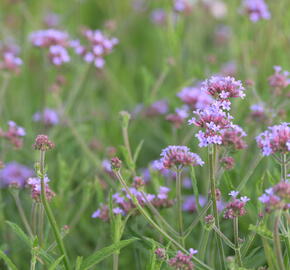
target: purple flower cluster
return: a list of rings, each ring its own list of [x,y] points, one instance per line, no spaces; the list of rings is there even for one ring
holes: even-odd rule
[[[197,109],[203,109],[213,102],[213,100],[211,96],[205,92],[200,90],[200,88],[196,87],[186,87],[181,90],[177,95],[181,100],[183,102],[189,106],[190,106],[190,108],[194,110]]]
[[[269,129],[265,131],[256,137],[256,140],[259,148],[261,148],[263,156],[268,156],[272,154],[280,153],[285,154],[289,152],[290,150],[290,126],[289,128],[290,123],[281,123],[280,125],[276,125],[268,128]]]
[[[274,66],[274,69],[275,73],[268,78],[269,84],[270,86],[274,88],[274,89],[277,94],[281,94],[282,89],[286,88],[290,83],[290,73],[287,71],[283,71],[281,66]]]
[[[16,162],[10,162],[12,163],[7,163],[4,168],[0,170],[0,186],[3,187],[9,186],[11,185],[20,187],[24,187],[25,183],[28,178],[33,176],[34,174],[33,170],[27,167]]]
[[[185,146],[168,146],[168,147],[162,150],[161,157],[162,157],[160,160],[162,165],[165,169],[169,169],[173,167],[178,168],[180,168],[188,166],[195,166],[200,165],[201,167],[204,163],[200,157],[196,154],[191,152],[189,148]]]
[[[222,130],[221,129],[222,143],[223,145],[231,147],[234,150],[239,150],[243,149],[247,147],[247,144],[244,142],[243,137],[247,136],[247,135],[241,127],[233,124],[229,128]]]
[[[163,115],[167,113],[168,111],[168,102],[165,100],[159,100],[148,106],[150,107],[145,108],[144,115],[148,117],[152,117],[160,115]]]
[[[46,29],[44,30],[40,30],[33,32],[30,36],[30,40],[34,46],[44,48],[48,48],[48,56],[53,65],[59,66],[70,61],[70,57],[67,51],[67,47],[69,46],[69,35],[65,32],[59,30],[53,29]]]
[[[166,13],[164,9],[160,8],[156,9],[155,9],[152,11],[150,16],[151,20],[154,24],[161,25],[165,24],[167,19],[166,17]]]
[[[21,58],[18,57],[19,50],[17,46],[13,45],[1,45],[0,43],[0,70],[2,70],[9,71],[14,73],[18,73],[20,69],[19,68],[22,64],[23,63],[21,59]]]
[[[188,106],[184,105],[186,106],[180,107],[182,108],[177,108],[175,109],[175,113],[170,114],[166,116],[166,120],[170,122],[174,125],[175,128],[179,128],[184,122],[186,118],[188,118],[189,115],[188,110]]]
[[[238,198],[237,197],[239,193],[238,191],[232,191],[228,194],[232,197],[232,201],[231,201],[227,204],[225,208],[226,208],[224,215],[224,218],[227,219],[233,219],[237,217],[245,215],[246,213],[245,207],[247,202],[250,200],[249,198],[245,196]]]
[[[131,194],[136,198],[141,206],[146,206],[146,204],[150,203],[157,208],[167,208],[173,206],[173,200],[168,199],[168,195],[170,188],[160,186],[158,194],[151,194],[139,191],[136,187],[133,186],[129,188],[130,194],[124,189],[120,192],[113,194],[112,196],[114,207],[112,210],[114,214],[126,215],[130,212],[132,212],[137,209],[137,208],[133,201]],[[109,221],[109,210],[108,205],[103,205],[92,214],[92,218],[99,218],[105,221]],[[135,180],[133,184],[134,185],[136,184]]]
[[[267,120],[267,116],[265,106],[262,104],[254,104],[250,106],[251,113],[250,115],[253,120],[259,122],[265,122]]]
[[[192,213],[196,212],[197,209],[196,200],[195,196],[191,195],[186,197],[185,197],[183,205],[183,211],[187,212]],[[201,207],[203,207],[205,206],[207,202],[207,198],[205,196],[199,195],[199,203]],[[224,208],[224,202],[223,202],[220,197],[219,200],[217,202],[217,206],[219,211],[222,211]]]
[[[40,201],[41,191],[41,179],[37,177],[32,177],[27,179],[26,184],[31,190],[31,195],[34,200],[38,202]],[[50,181],[48,177],[46,176],[45,175],[44,180],[46,195],[47,199],[50,200],[55,196],[55,194],[50,188],[48,184],[49,180]]]
[[[98,30],[92,30],[88,29],[82,32],[87,42],[87,45],[82,45],[80,41],[76,40],[72,41],[70,45],[74,48],[75,52],[83,57],[84,61],[90,63],[94,63],[95,67],[100,69],[104,67],[105,63],[104,57],[110,53],[111,53],[113,49],[119,42],[117,38],[110,38],[105,35],[102,31]]]
[[[264,205],[265,203],[265,208],[266,212],[270,212],[274,210],[280,209],[281,210],[286,210],[290,208],[290,183],[287,181],[281,181],[281,182],[270,188],[265,190],[265,193],[261,196],[259,197],[259,201],[261,201]]]
[[[193,5],[190,0],[174,0],[174,11],[178,13],[181,13],[187,15],[191,13],[193,6]]]
[[[172,267],[177,270],[192,270],[194,269],[194,265],[192,261],[192,257],[194,254],[187,255],[183,253],[180,251],[178,251],[175,257],[172,258],[168,260],[168,265]]]
[[[36,122],[40,122],[47,126],[51,126],[56,125],[59,123],[59,116],[57,112],[57,111],[54,110],[49,108],[45,108],[42,112],[36,112],[33,117],[33,120]]]
[[[267,20],[271,18],[271,15],[268,9],[268,7],[264,0],[243,0],[242,7],[243,11],[248,14],[250,19],[252,22],[256,22],[260,20],[261,19],[265,19]]]
[[[4,137],[6,139],[17,149],[21,148],[23,144],[23,138],[26,134],[25,130],[23,127],[19,126],[13,121],[9,121],[8,124],[8,130],[6,131],[0,129],[0,137]]]

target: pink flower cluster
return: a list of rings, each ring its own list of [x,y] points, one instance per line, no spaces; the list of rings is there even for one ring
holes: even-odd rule
[[[262,104],[254,104],[250,106],[251,113],[250,115],[253,120],[259,122],[264,122],[266,121],[268,117],[267,118],[267,113],[264,105]]]
[[[187,106],[183,106],[183,107],[175,109],[175,113],[169,114],[166,116],[166,120],[170,122],[174,125],[175,128],[179,128],[184,122],[187,117],[188,119],[189,114],[188,112],[188,108]]]
[[[274,66],[274,69],[275,73],[268,78],[269,83],[271,87],[273,87],[276,93],[279,94],[281,93],[282,89],[286,88],[290,83],[290,73],[287,71],[283,71],[281,66]]]
[[[189,106],[190,106],[191,109],[203,109],[213,102],[213,100],[211,96],[203,91],[202,92],[198,86],[196,87],[186,87],[181,90],[177,95],[181,100],[183,102]]]
[[[265,131],[256,137],[257,144],[260,149],[261,149],[264,156],[268,156],[272,154],[280,153],[285,154],[289,152],[290,150],[290,126],[289,128],[290,123],[281,123],[280,125],[276,125],[268,128],[269,129]]]
[[[40,30],[33,32],[30,36],[30,40],[34,46],[44,48],[48,48],[48,56],[53,65],[59,66],[70,61],[70,57],[68,53],[67,48],[69,45],[69,35],[65,32],[59,30],[53,29],[46,29],[44,30]]]
[[[162,157],[160,160],[164,168],[169,169],[173,167],[178,168],[180,168],[188,166],[195,166],[200,165],[201,167],[204,163],[200,157],[196,154],[191,152],[189,148],[185,146],[168,146],[168,147],[162,150],[161,157]]]
[[[260,20],[261,19],[265,19],[267,20],[271,18],[271,15],[268,9],[268,7],[264,1],[265,0],[243,0],[242,7],[243,11],[248,14],[251,21],[256,22]]]
[[[36,177],[32,177],[34,178],[28,178],[26,182],[26,184],[31,190],[31,195],[34,200],[39,202],[40,201],[41,191],[41,182],[40,178]],[[48,177],[46,176],[45,175],[44,179],[46,195],[47,199],[50,200],[55,196],[55,194],[50,188],[48,184],[49,180],[50,181]]]
[[[71,45],[74,49],[77,54],[82,56],[84,60],[89,63],[94,63],[95,67],[100,69],[104,67],[105,63],[104,57],[110,53],[111,53],[113,49],[119,42],[117,38],[110,38],[105,35],[102,31],[98,30],[92,30],[88,29],[83,32],[83,34],[88,44],[83,46],[79,40],[75,40],[71,42]]]
[[[157,208],[167,208],[173,206],[173,200],[169,199],[168,195],[170,188],[160,186],[158,194],[150,194],[143,192],[139,191],[134,185],[136,185],[136,178],[133,185],[133,186],[129,188],[130,194],[124,189],[120,192],[113,194],[112,198],[114,206],[112,210],[114,214],[126,215],[130,212],[137,210],[137,208],[133,201],[131,194],[136,198],[141,206],[145,206],[150,203]],[[109,221],[109,210],[108,205],[103,205],[92,214],[92,218],[99,218],[105,221]]]
[[[237,217],[245,215],[246,213],[245,207],[247,202],[250,200],[248,197],[244,196],[240,198],[237,198],[237,197],[239,193],[238,191],[232,191],[228,194],[232,197],[232,201],[231,201],[227,204],[225,208],[226,208],[224,215],[224,218],[227,219],[233,219]]]
[[[10,46],[1,46],[0,51],[0,70],[10,71],[16,73],[18,73],[20,69],[19,68],[22,64],[23,63],[21,59],[21,58],[18,57],[18,49],[14,49],[17,47],[12,45]]]
[[[229,128],[221,130],[222,142],[223,145],[231,147],[232,150],[239,150],[243,149],[247,147],[247,144],[244,142],[243,137],[247,136],[247,135],[241,127],[233,124]]]
[[[259,197],[259,201],[261,201],[264,205],[265,203],[265,208],[266,212],[271,212],[271,211],[280,209],[281,210],[286,210],[290,208],[290,183],[287,181],[281,181],[281,182],[270,188],[265,190],[265,193],[261,196]]]
[[[193,5],[190,0],[174,0],[174,11],[178,13],[182,13],[186,15],[190,14],[193,8]]]
[[[193,254],[187,255],[183,253],[180,251],[178,251],[175,257],[172,258],[168,260],[168,265],[172,267],[177,270],[192,270],[194,269],[194,265],[192,261],[192,258]]]
[[[5,138],[17,149],[21,148],[23,144],[23,138],[26,134],[25,130],[23,127],[19,126],[14,122],[13,121],[9,121],[8,124],[8,130],[6,131],[0,129],[0,137],[4,137]]]
[[[45,108],[42,112],[38,112],[34,114],[33,119],[36,122],[40,122],[47,126],[51,126],[56,125],[59,123],[59,117],[58,113],[54,110],[49,108]]]

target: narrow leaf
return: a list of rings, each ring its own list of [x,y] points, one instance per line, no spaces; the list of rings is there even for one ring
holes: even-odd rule
[[[61,263],[64,257],[64,255],[63,255],[57,259],[49,268],[49,270],[55,270],[57,266]]]
[[[13,270],[17,270],[17,268],[8,256],[1,250],[0,251],[0,258],[2,258],[8,267],[9,269]]]

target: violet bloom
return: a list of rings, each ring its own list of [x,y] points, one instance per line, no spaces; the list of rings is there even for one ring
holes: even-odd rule
[[[266,212],[270,212],[274,210],[286,210],[290,208],[289,199],[290,201],[290,183],[287,181],[281,181],[281,182],[270,188],[266,189],[264,194],[263,195],[259,197],[259,201],[263,203],[265,207]]]
[[[177,95],[185,104],[189,105],[191,109],[203,109],[212,103],[213,99],[210,95],[200,90],[200,88],[196,87],[186,87],[182,89]]]
[[[31,190],[31,195],[34,200],[38,202],[42,201],[41,200],[41,179],[37,177],[32,177],[27,179],[26,184]],[[50,201],[55,195],[55,194],[50,188],[48,182],[50,181],[48,177],[46,176],[45,175],[44,180],[45,190],[47,199]]]
[[[53,29],[47,29],[43,30],[39,30],[31,33],[29,38],[33,45],[37,47],[48,48],[54,45],[58,45],[64,47],[66,47],[69,43],[69,37],[68,33],[59,30]]]
[[[20,126],[19,126],[13,121],[9,121],[8,124],[8,130],[6,131],[0,129],[0,137],[3,137],[9,141],[16,149],[20,149],[22,147],[23,143],[23,138],[26,134],[26,132],[24,128]]]
[[[192,12],[193,4],[189,1],[191,0],[174,0],[174,11],[178,13],[183,13],[183,14],[187,15]]]
[[[79,40],[75,40],[70,43],[70,46],[74,49],[77,54],[82,56],[83,60],[88,63],[93,63],[95,67],[100,69],[104,67],[105,63],[104,57],[112,52],[114,47],[119,43],[118,38],[110,38],[105,35],[102,31],[98,30],[92,30],[88,29],[83,32],[83,34],[88,44],[82,45]]]
[[[23,63],[21,59],[15,54],[11,52],[3,52],[2,56],[1,54],[0,57],[0,70],[5,70],[10,71],[16,73],[20,72],[19,71],[19,68],[22,64]]]
[[[247,144],[244,142],[243,137],[247,136],[247,135],[241,127],[233,124],[229,128],[222,130],[221,131],[222,141],[222,145],[230,147],[233,150],[239,150],[243,149],[247,147]]]
[[[188,255],[185,254],[180,251],[178,251],[175,257],[172,258],[168,260],[168,265],[172,267],[177,270],[181,269],[188,270],[192,270],[194,269],[194,265],[192,261],[192,257],[193,255],[191,252],[190,255]]]
[[[162,162],[163,167],[168,169],[173,167],[178,168],[182,168],[188,166],[198,166],[196,165],[202,166],[204,163],[200,157],[196,154],[191,152],[189,148],[185,146],[168,146],[168,147],[162,150],[161,157],[162,157],[160,161]]]
[[[16,162],[10,162],[12,163],[7,163],[4,168],[0,170],[0,185],[1,187],[5,187],[11,185],[22,187],[24,187],[25,183],[28,178],[33,176],[34,174],[33,170],[27,167]]]
[[[243,11],[248,14],[250,19],[252,22],[256,22],[260,20],[260,19],[264,19],[267,20],[271,18],[271,15],[268,9],[268,7],[264,0],[243,0],[242,7]]]
[[[253,120],[259,122],[265,122],[267,120],[267,116],[265,106],[262,104],[254,104],[250,106],[251,113],[250,115]]]
[[[168,102],[165,100],[158,100],[152,104],[145,110],[144,114],[149,117],[155,117],[153,116],[163,115],[167,113],[168,111]]]
[[[269,129],[265,131],[256,137],[257,144],[260,149],[262,150],[262,154],[265,156],[270,156],[268,155],[279,153],[283,154],[287,154],[290,150],[290,126],[289,128],[290,123],[281,123],[280,125],[276,125],[268,128]]]
[[[49,108],[46,108],[42,111],[44,112],[38,112],[34,114],[33,119],[36,122],[41,122],[45,125],[47,126],[51,126],[59,124],[59,116],[57,112],[57,111],[54,110]]]
[[[237,197],[239,193],[238,191],[232,191],[228,194],[232,197],[232,201],[231,201],[227,204],[225,208],[226,208],[224,216],[225,219],[234,219],[234,218],[242,216],[246,214],[246,210],[245,209],[246,203],[250,200],[248,197],[244,196],[237,198]]]
[[[282,90],[283,89],[287,87],[290,83],[290,73],[287,71],[283,71],[281,67],[279,66],[274,66],[275,73],[268,78],[268,79],[270,86],[274,88],[277,94],[280,94]]]
[[[53,65],[59,66],[70,61],[70,56],[69,56],[67,51],[66,48],[63,47],[59,45],[54,45],[49,48],[49,58]]]
[[[160,9],[155,9],[152,11],[150,16],[151,20],[154,24],[161,25],[165,24],[166,20],[166,11],[165,13],[164,9],[158,8]]]
[[[196,200],[195,196],[192,195],[190,196],[185,197],[183,205],[183,211],[192,213],[196,212],[197,209]],[[207,201],[206,197],[205,197],[201,195],[198,198],[200,206],[203,207],[206,205]]]
[[[175,111],[175,113],[167,115],[166,118],[166,120],[172,123],[175,127],[176,128],[180,128],[180,127],[184,122],[189,115],[188,110],[189,110],[187,106],[185,105],[180,108],[176,108]]]
[[[45,15],[45,16],[43,20],[43,21],[45,25],[46,26],[51,28],[52,27],[57,27],[55,26],[59,25],[60,21],[60,17],[57,13],[49,12]]]

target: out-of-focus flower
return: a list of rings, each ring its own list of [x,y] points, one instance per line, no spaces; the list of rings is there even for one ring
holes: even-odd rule
[[[207,106],[213,102],[213,98],[208,94],[203,91],[202,92],[198,86],[196,87],[186,87],[181,90],[177,95],[185,104],[189,105],[191,109],[203,109]]]
[[[282,90],[287,87],[290,83],[290,73],[287,71],[283,71],[281,66],[274,66],[275,73],[268,78],[269,83],[271,87],[273,87],[276,94],[281,94]]]
[[[19,68],[22,64],[23,63],[21,59],[16,55],[10,52],[2,52],[2,54],[0,60],[0,70],[4,70],[11,71],[15,73],[18,73],[20,69]]]
[[[237,66],[235,62],[234,61],[230,61],[222,65],[221,70],[221,74],[224,76],[231,76],[231,77],[236,75],[237,71]]]
[[[205,6],[205,7],[210,13],[213,17],[217,19],[221,19],[225,17],[227,15],[228,9],[226,3],[222,1],[216,0],[204,0],[203,2]]]
[[[26,184],[31,190],[31,195],[33,199],[39,202],[40,201],[41,191],[41,179],[37,177],[31,177],[26,180]],[[48,184],[49,180],[50,181],[48,177],[46,175],[44,178],[44,182],[46,194],[47,199],[50,201],[55,195],[55,194],[50,188]]]
[[[21,148],[23,144],[23,138],[26,134],[25,130],[23,127],[19,126],[13,121],[9,121],[8,124],[8,130],[6,131],[0,129],[0,136],[5,138],[6,139],[17,149]]]
[[[51,45],[49,49],[49,58],[54,65],[59,66],[70,61],[70,57],[67,51],[63,46],[57,45]]]
[[[289,128],[290,123],[281,123],[280,125],[276,125],[268,128],[269,129],[265,131],[256,137],[257,144],[260,149],[261,147],[262,153],[265,157],[266,156],[277,153],[281,153],[285,154],[289,152],[290,150],[290,126]]]
[[[163,260],[164,259],[166,258],[166,250],[163,248],[157,248],[154,253],[156,254],[158,258]]]
[[[193,254],[187,255],[183,253],[180,251],[178,251],[175,257],[172,258],[168,260],[168,265],[172,267],[177,270],[192,270],[194,269],[194,265],[192,261],[192,258]]]
[[[184,122],[187,117],[188,119],[189,114],[188,112],[188,108],[187,106],[183,106],[183,107],[174,109],[176,110],[174,114],[170,114],[166,116],[166,120],[170,122],[174,125],[175,128],[180,128],[181,126]]]
[[[234,218],[242,216],[246,214],[246,210],[245,209],[246,203],[250,200],[248,197],[244,196],[240,198],[237,198],[237,197],[239,193],[238,191],[232,191],[228,194],[232,197],[232,201],[231,201],[227,204],[225,208],[226,208],[224,215],[224,218],[227,219],[234,219]]]
[[[262,104],[254,104],[250,106],[251,113],[250,115],[251,119],[252,119],[257,122],[266,122],[268,117],[267,116],[265,106]]]
[[[243,0],[242,5],[242,10],[249,15],[249,17],[252,22],[256,22],[260,20],[260,19],[264,19],[267,20],[271,18],[271,15],[268,9],[268,7],[264,0]]]
[[[151,13],[150,17],[152,22],[155,24],[160,25],[164,25],[166,22],[166,13],[164,9],[160,8],[156,9],[154,9]]]
[[[229,156],[225,157],[223,157],[220,161],[222,166],[227,170],[229,170],[233,169],[233,168],[235,165],[235,161],[233,157]]]
[[[168,111],[168,102],[165,100],[159,100],[148,106],[150,107],[145,108],[144,114],[146,115],[144,116],[152,117],[160,115],[163,115],[167,113]]]
[[[247,135],[241,127],[233,124],[229,128],[221,130],[222,141],[222,145],[231,147],[232,150],[238,150],[243,149],[247,147],[247,144],[244,142],[243,137],[247,136]]]
[[[174,4],[173,8],[175,12],[185,14],[183,15],[188,15],[192,12],[193,6],[193,4],[191,0],[172,0],[174,1],[173,6]]]
[[[168,147],[162,150],[161,157],[162,157],[160,161],[162,162],[163,167],[168,169],[173,167],[180,168],[188,166],[198,166],[196,165],[202,166],[204,163],[200,157],[196,154],[191,152],[189,148],[185,146],[168,146]]]
[[[265,203],[265,208],[266,212],[270,212],[274,210],[286,210],[290,208],[290,183],[287,181],[281,181],[281,182],[270,188],[266,189],[264,194],[263,195],[259,197],[259,201],[261,201],[264,205]]]
[[[117,38],[110,38],[105,35],[102,31],[98,30],[92,30],[88,29],[83,31],[83,34],[87,42],[87,45],[82,45],[79,40],[75,40],[70,43],[71,47],[73,47],[75,51],[78,55],[81,55],[84,61],[89,63],[93,63],[96,68],[102,69],[105,65],[105,61],[104,57],[112,52],[113,49],[119,42]]]
[[[57,111],[54,110],[49,108],[45,108],[42,112],[38,112],[34,114],[33,119],[36,122],[42,122],[44,125],[49,126],[57,125],[59,122],[59,116],[57,112]]]
[[[23,165],[16,162],[13,162],[5,164],[5,167],[0,170],[0,186],[3,187],[9,186],[11,185],[15,186],[22,187],[24,186],[26,181],[28,178],[33,176],[34,174],[33,170]]]
[[[196,212],[197,208],[196,202],[196,198],[193,196],[189,196],[185,197],[183,205],[183,211],[192,213]],[[198,198],[200,206],[203,207],[206,205],[207,201],[206,197],[205,197],[201,195]]]
[[[231,28],[229,26],[225,25],[218,25],[216,29],[215,28],[214,36],[214,40],[215,44],[220,45],[224,45],[228,43],[231,37],[232,33]]]
[[[59,14],[51,12],[47,12],[49,13],[46,13],[43,19],[43,22],[46,27],[51,28],[58,26],[60,22],[60,18]]]

